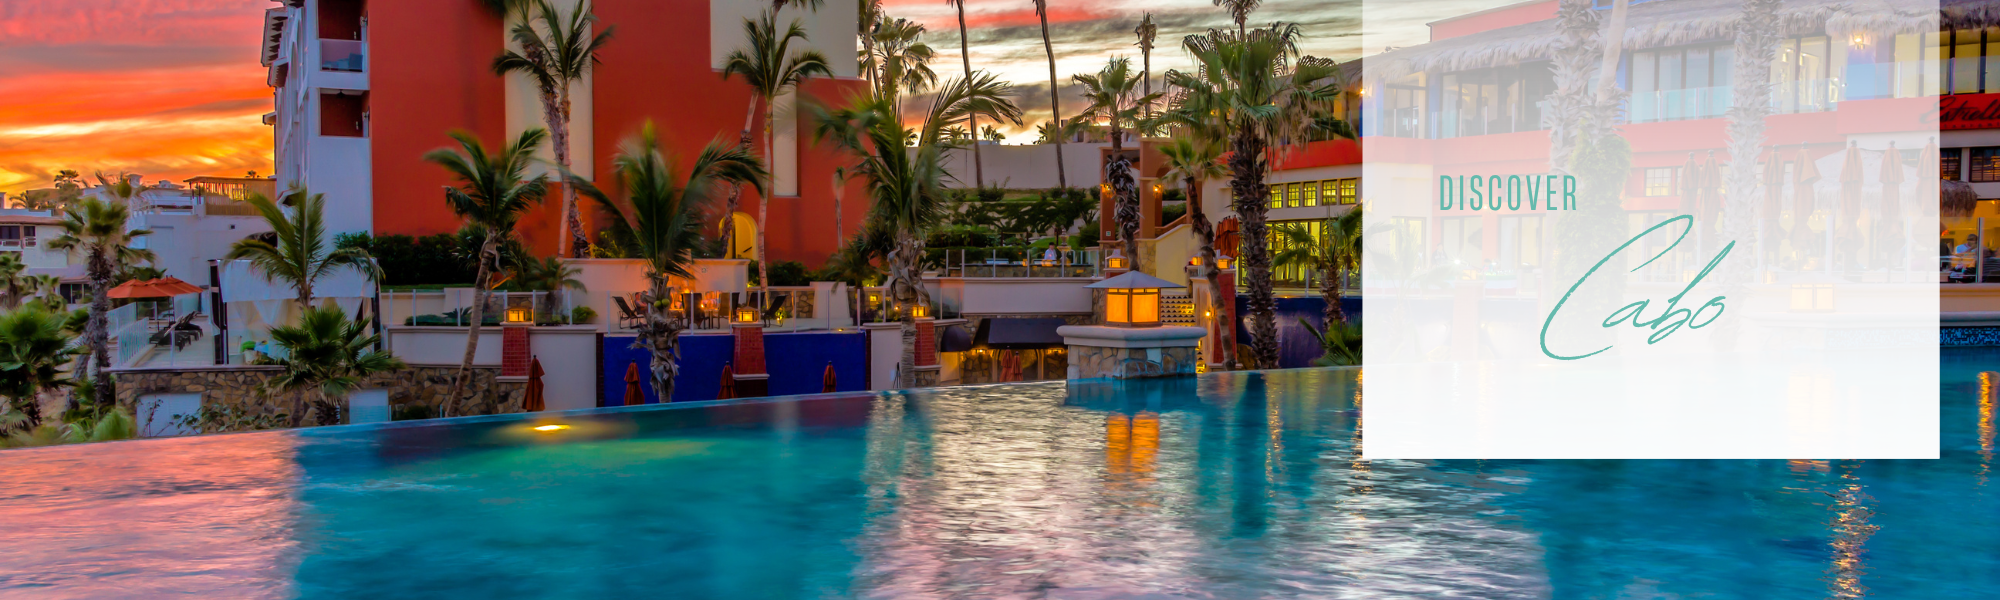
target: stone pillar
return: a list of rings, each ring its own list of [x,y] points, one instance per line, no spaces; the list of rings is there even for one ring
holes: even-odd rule
[[[1196,374],[1197,346],[1207,331],[1199,327],[1145,327],[1075,326],[1060,327],[1057,332],[1064,337],[1068,355],[1068,379],[1111,378],[1119,379],[1170,376],[1191,376]]]

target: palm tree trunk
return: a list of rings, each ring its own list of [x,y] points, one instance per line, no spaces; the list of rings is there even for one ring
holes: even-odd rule
[[[1138,194],[1130,170],[1130,164],[1122,155],[1122,130],[1114,117],[1111,129],[1112,158],[1107,167],[1107,180],[1113,187],[1115,204],[1117,232],[1126,257],[1131,263],[1133,271],[1142,271],[1139,253],[1136,243],[1136,235],[1142,224],[1143,216],[1138,200]]]
[[[1239,216],[1242,226],[1240,241],[1241,260],[1247,288],[1247,307],[1251,321],[1252,351],[1257,368],[1276,368],[1279,349],[1276,334],[1275,309],[1269,246],[1269,232],[1266,216],[1268,209],[1268,187],[1265,183],[1265,142],[1248,123],[1239,125],[1234,137],[1229,164],[1232,173],[1233,209]]]
[[[1040,10],[1041,33],[1049,63],[1049,71],[1051,83],[1052,135],[1055,145],[1059,187],[1068,188],[1063,158],[1062,121],[1059,100],[1059,81],[1057,77],[1056,64],[1048,29],[1046,10]]]
[[[108,314],[110,307],[108,295],[111,275],[108,265],[98,265],[104,260],[93,260],[90,274],[93,286],[93,294],[86,329],[86,336],[91,352],[91,360],[95,367],[92,379],[95,405],[101,408],[115,404],[116,400],[109,371],[110,363],[108,328]]]
[[[467,339],[460,369],[454,380],[450,393],[446,399],[445,416],[457,416],[463,407],[461,399],[463,393],[470,383],[474,358],[477,350],[483,322],[485,301],[488,295],[489,255],[495,264],[498,258],[498,236],[490,232],[482,245],[474,287],[474,305],[471,312]]]
[[[1323,300],[1323,326],[1326,331],[1332,331],[1335,323],[1345,324],[1346,320],[1343,309],[1340,303],[1343,295],[1339,279],[1340,275],[1338,269],[1330,268],[1323,271],[1319,290]]]
[[[771,284],[768,269],[769,265],[766,247],[766,239],[768,219],[768,208],[770,196],[775,193],[775,182],[776,174],[774,169],[769,176],[770,180],[766,190],[759,197],[759,207],[756,232],[756,253],[760,278],[758,303],[760,320],[768,306]],[[764,134],[766,146],[766,164],[770,163],[770,157],[775,156],[775,143],[772,124],[774,113],[775,98],[767,98],[765,106]]]
[[[559,92],[559,118],[549,125],[553,134],[553,148],[557,161],[563,168],[563,219],[565,230],[569,238],[569,256],[573,258],[586,258],[589,241],[581,222],[577,190],[569,174],[571,168],[570,121],[572,114],[572,103],[567,86]]]
[[[980,133],[977,121],[976,114],[968,114],[968,129],[973,137],[972,144],[975,166],[975,186],[983,189],[983,164],[981,159],[980,140]],[[956,2],[957,17],[961,35],[961,55],[964,68],[965,80],[969,82],[972,80],[972,69],[970,68],[968,34],[964,15],[963,2]]]
[[[651,355],[649,371],[653,380],[653,387],[661,403],[671,402],[675,379],[678,374],[678,337],[682,331],[682,322],[673,318],[669,311],[660,307],[661,303],[671,304],[672,289],[666,286],[665,278],[654,274],[653,289],[644,306],[645,319],[639,332],[644,345]]]
[[[915,370],[916,323],[913,307],[928,305],[928,296],[921,278],[922,240],[916,238],[913,232],[904,232],[900,237],[888,260],[893,280],[888,283],[888,294],[897,302],[901,304],[900,329],[902,345],[897,378],[898,388],[916,387]]]
[[[724,258],[734,257],[736,245],[734,215],[739,210],[742,185],[733,183],[730,187],[726,205],[726,210],[721,227],[721,238],[724,248]],[[739,144],[741,148],[749,149],[753,143],[752,130],[759,96],[753,93],[749,102],[744,123],[741,130]]]
[[[1229,313],[1222,300],[1216,251],[1214,245],[1215,232],[1212,224],[1206,216],[1202,204],[1201,182],[1194,178],[1185,178],[1185,186],[1188,191],[1188,208],[1191,225],[1199,240],[1199,255],[1202,259],[1202,275],[1210,281],[1211,291],[1209,297],[1213,318],[1220,320]],[[1230,357],[1234,348],[1234,322],[1223,322],[1218,324],[1218,356]]]

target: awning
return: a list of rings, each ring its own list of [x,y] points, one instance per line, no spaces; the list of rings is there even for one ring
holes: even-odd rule
[[[1020,349],[1042,349],[1064,346],[1064,338],[1055,331],[1068,323],[1063,318],[990,318],[981,322],[972,340],[973,347],[1005,350]]]
[[[951,325],[943,328],[938,335],[938,352],[963,352],[973,349],[972,334],[962,325]]]
[[[113,288],[106,293],[107,297],[115,299],[160,298],[170,297],[203,292],[202,288],[194,286],[172,277],[151,280],[132,280]]]

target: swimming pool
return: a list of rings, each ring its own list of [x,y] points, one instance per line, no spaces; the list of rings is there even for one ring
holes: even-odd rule
[[[590,411],[538,418],[508,416],[5,451],[0,460],[0,597],[120,597],[189,593],[202,597],[769,598],[870,597],[1298,597],[1813,598],[1868,593],[1887,598],[1981,598],[2000,584],[2000,503],[1993,488],[1994,405],[1981,400],[1978,371],[2000,367],[2000,350],[1944,350],[1941,461],[1360,461],[1356,371],[1312,370],[1218,374],[1181,382],[1037,384]]]

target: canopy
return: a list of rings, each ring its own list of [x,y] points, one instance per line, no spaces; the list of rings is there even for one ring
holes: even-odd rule
[[[1027,350],[1060,347],[1065,344],[1063,336],[1057,333],[1057,329],[1067,324],[1064,319],[1055,317],[1040,318],[989,318],[980,322],[972,343],[974,347],[1002,350]]]
[[[192,285],[173,277],[166,277],[158,279],[142,281],[138,280],[128,281],[107,291],[107,297],[114,299],[159,298],[171,297],[202,292],[202,288]]]
[[[1162,289],[1187,287],[1148,274],[1140,271],[1130,271],[1123,274],[1084,286],[1089,289],[1141,289],[1158,288]]]

